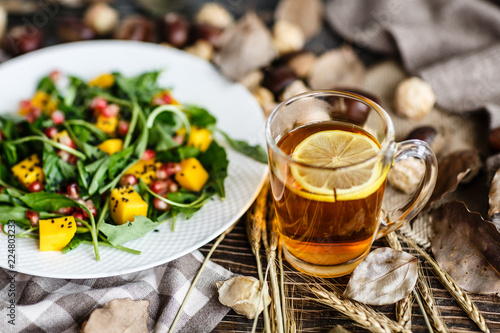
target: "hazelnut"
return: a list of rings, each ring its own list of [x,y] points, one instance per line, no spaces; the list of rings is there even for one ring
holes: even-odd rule
[[[217,45],[219,38],[222,33],[222,29],[208,25],[208,24],[197,23],[192,25],[191,30],[191,40],[194,42],[200,39],[204,39],[214,45]]]
[[[0,5],[0,46],[5,33],[7,25],[7,14],[6,10],[2,7]]]
[[[422,118],[430,112],[436,101],[436,97],[430,85],[423,80],[417,77],[412,77],[403,81],[397,86],[395,95],[394,104],[397,113],[408,118],[415,119]]]
[[[156,40],[155,25],[153,21],[144,17],[137,15],[133,15],[135,16],[130,16],[122,20],[122,21],[116,28],[114,32],[114,39],[130,40],[150,42],[155,42]]]
[[[96,35],[95,31],[91,28],[83,23],[83,21],[79,18],[71,16],[67,16],[62,18],[59,22],[57,26],[57,34],[60,41],[65,42],[70,42],[95,39]]]
[[[188,42],[190,25],[188,20],[184,17],[180,15],[174,13],[170,13],[165,15],[163,20],[162,35],[163,40],[169,44],[179,48],[184,46]]]
[[[306,86],[302,80],[295,80],[286,87],[280,97],[280,101],[283,101],[296,95],[306,92],[310,90],[310,88]]]
[[[267,104],[275,102],[273,93],[266,88],[262,86],[258,87],[252,91],[252,94],[257,101],[261,106],[262,107]]]
[[[11,55],[16,56],[27,53],[33,51],[42,47],[44,39],[44,34],[41,29],[37,28],[33,26],[28,26],[24,25],[22,26],[16,26],[10,29],[7,33],[4,40],[4,50]]]
[[[119,19],[118,11],[113,8],[107,4],[102,2],[98,2],[91,5],[87,10],[84,15],[83,21],[86,25],[90,27],[99,35],[105,35],[111,33],[118,23]]]
[[[208,42],[204,40],[198,40],[192,46],[185,48],[185,51],[208,61],[210,61],[213,55],[214,51],[214,49],[213,45]]]
[[[303,33],[301,29],[297,24],[287,21],[283,20],[278,20],[275,24],[273,28],[273,42],[277,51],[279,55],[290,53],[302,49],[305,43],[305,38]]]
[[[317,57],[314,53],[310,52],[302,52],[292,57],[287,61],[287,65],[292,68],[292,69],[299,78],[303,78],[307,77],[314,66]]]
[[[219,4],[215,2],[210,2],[203,5],[195,17],[195,21],[198,23],[206,24],[220,29],[224,29],[233,23],[234,19],[231,13],[227,11],[224,7]]]
[[[425,172],[425,165],[419,160],[415,158],[407,158],[395,164],[391,170],[388,175],[388,181],[391,186],[407,194],[413,192],[421,182],[423,176]]]
[[[245,76],[240,82],[242,84],[249,90],[251,91],[258,87],[261,83],[263,79],[264,75],[261,70],[254,70]]]
[[[277,94],[281,93],[290,83],[297,79],[297,78],[293,70],[289,66],[283,65],[278,67],[271,67],[264,70],[264,76],[263,80],[262,85],[270,90],[272,93]]]
[[[411,131],[407,137],[407,140],[416,139],[426,142],[429,145],[436,155],[440,152],[443,147],[444,143],[444,136],[442,132],[432,126],[422,126],[415,129]]]

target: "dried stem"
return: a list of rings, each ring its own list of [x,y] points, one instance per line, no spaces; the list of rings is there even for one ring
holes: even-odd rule
[[[262,234],[262,240],[265,247],[268,264],[270,271],[270,280],[271,284],[275,324],[275,332],[284,333],[283,317],[282,312],[280,292],[276,267],[276,252],[279,242],[279,238],[276,226],[276,217],[272,208],[269,220],[270,222],[267,227],[269,231],[269,240],[268,237],[268,233],[266,232]]]
[[[266,221],[267,199],[269,188],[269,181],[266,180],[253,206],[250,210],[247,216],[247,222],[246,226],[248,239],[250,243],[251,249],[256,259],[257,268],[259,279],[261,283],[261,287],[262,289],[265,282],[262,267],[260,253],[262,234],[266,232]],[[263,314],[264,320],[265,331],[270,333],[271,330],[268,307],[264,306]],[[264,298],[262,302],[265,302]]]
[[[447,333],[448,331],[444,322],[435,303],[435,300],[427,279],[424,275],[421,266],[420,271],[419,278],[417,282],[417,287],[420,294],[423,300],[423,304],[427,313],[429,314],[435,331],[441,333]]]
[[[424,318],[426,325],[428,329],[429,333],[434,333],[434,331],[429,319],[425,310],[425,308],[420,296],[416,290],[413,290],[413,293],[417,302],[419,306],[422,310],[422,314]]]
[[[334,285],[328,286],[333,290],[328,290],[316,282],[312,287],[308,282],[305,287],[317,297],[310,300],[315,300],[338,311],[354,321],[362,327],[372,332],[379,333],[401,332],[408,333],[412,332],[398,323],[390,319],[381,313],[361,303],[360,303],[346,299],[340,299],[340,291]]]
[[[411,331],[411,326],[412,308],[413,298],[411,293],[401,300],[396,303],[396,308],[395,310],[397,322],[400,324],[407,329]],[[402,251],[402,247],[395,232],[392,232],[386,235],[386,239],[389,243],[390,247],[396,250]],[[424,311],[422,308],[422,312]]]
[[[483,317],[475,304],[469,296],[452,278],[447,272],[442,269],[439,265],[428,253],[423,250],[410,239],[404,237],[405,242],[414,248],[418,253],[424,257],[434,270],[435,274],[443,285],[455,299],[462,309],[466,312],[470,319],[474,321],[482,332],[490,332]]]
[[[225,237],[228,234],[232,231],[236,223],[235,223],[221,234],[216,241],[209,252],[206,256],[197,274],[193,280],[189,289],[183,301],[173,322],[168,332],[174,332],[175,327],[182,313],[182,311],[185,306],[186,305],[190,295],[203,271],[212,254]]]

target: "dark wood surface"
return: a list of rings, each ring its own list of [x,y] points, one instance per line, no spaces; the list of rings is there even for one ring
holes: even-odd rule
[[[293,303],[295,318],[299,332],[328,332],[331,328],[340,325],[352,332],[366,332],[352,321],[347,319],[335,311],[308,299],[310,295],[306,292],[302,291],[300,286],[304,284],[303,279],[294,269],[286,266],[285,273],[287,280],[287,300]],[[246,235],[244,216],[231,233],[229,233],[213,254],[212,260],[235,273],[257,277],[257,266]],[[460,308],[456,302],[448,293],[433,274],[429,265],[423,263],[423,271],[428,277],[439,309],[450,332],[473,332],[480,331],[477,327]],[[471,294],[472,298],[485,318],[491,332],[500,332],[500,298],[494,295],[483,295]],[[255,7],[261,16],[269,23],[272,19],[272,12],[278,0],[260,0],[254,1],[232,0],[220,0],[218,2],[230,9],[237,16],[241,16],[249,8]],[[325,26],[322,32],[307,44],[307,48],[318,53],[341,45],[343,41],[329,27]],[[251,332],[252,322],[231,310],[213,332]],[[83,9],[69,9],[61,7],[55,16],[50,19],[44,28],[47,33],[46,46],[58,43],[55,33],[55,28],[60,18],[68,14],[81,15]],[[118,0],[113,3],[120,11],[122,16],[135,13],[148,14],[131,0]],[[419,306],[415,302],[413,305],[412,332],[428,332]],[[189,1],[178,1],[180,10],[189,15],[193,14],[204,0],[191,0]],[[375,63],[386,57],[371,53],[364,49],[356,49],[363,60],[367,65]],[[30,15],[10,15],[9,27],[23,22]],[[388,305],[375,308],[393,319],[395,309],[393,305]],[[329,281],[338,284],[342,289],[348,281],[348,276]],[[199,249],[206,255],[211,249],[213,241]],[[261,332],[263,327],[263,319],[259,318],[257,332]],[[386,246],[383,241],[377,241],[373,247]],[[262,257],[266,256],[262,250]]]

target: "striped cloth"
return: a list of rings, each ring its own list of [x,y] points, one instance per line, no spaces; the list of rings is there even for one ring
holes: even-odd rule
[[[89,316],[92,311],[115,299],[130,298],[134,300],[150,300],[149,310],[148,329],[152,332],[167,332],[173,321],[188,290],[204,259],[199,250],[168,263],[139,272],[114,277],[82,280],[53,279],[27,275],[0,269],[0,332],[7,333],[48,332],[52,333],[59,332],[63,333],[79,332],[82,324]],[[233,274],[215,263],[208,262],[191,295],[176,326],[175,332],[211,332],[230,309],[219,303],[215,282],[229,279]],[[15,298],[14,316],[8,316],[12,313],[11,296],[14,289]],[[13,317],[15,325],[8,323]]]

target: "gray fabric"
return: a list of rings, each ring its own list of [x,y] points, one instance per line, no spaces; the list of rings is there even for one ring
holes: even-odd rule
[[[198,250],[176,260],[141,272],[106,278],[78,280],[51,279],[16,273],[0,269],[0,333],[55,332],[71,333],[80,331],[81,326],[93,310],[114,299],[130,298],[134,300],[150,300],[149,311],[148,329],[152,332],[160,333],[167,332],[173,321],[188,290],[204,259]],[[230,309],[219,302],[215,282],[229,279],[234,274],[214,263],[209,261],[190,296],[174,332],[211,332]],[[9,277],[14,274],[15,281],[16,303],[15,312],[15,326],[8,323],[9,288],[10,284]]]
[[[405,68],[410,74],[420,76],[431,84],[437,96],[437,105],[450,112],[466,112],[485,108],[491,113],[491,127],[500,127],[500,8],[486,1],[474,0],[422,0],[418,1],[390,0],[367,1],[363,0],[330,0],[327,5],[327,20],[336,31],[349,41],[375,51],[390,54],[399,54]]]

